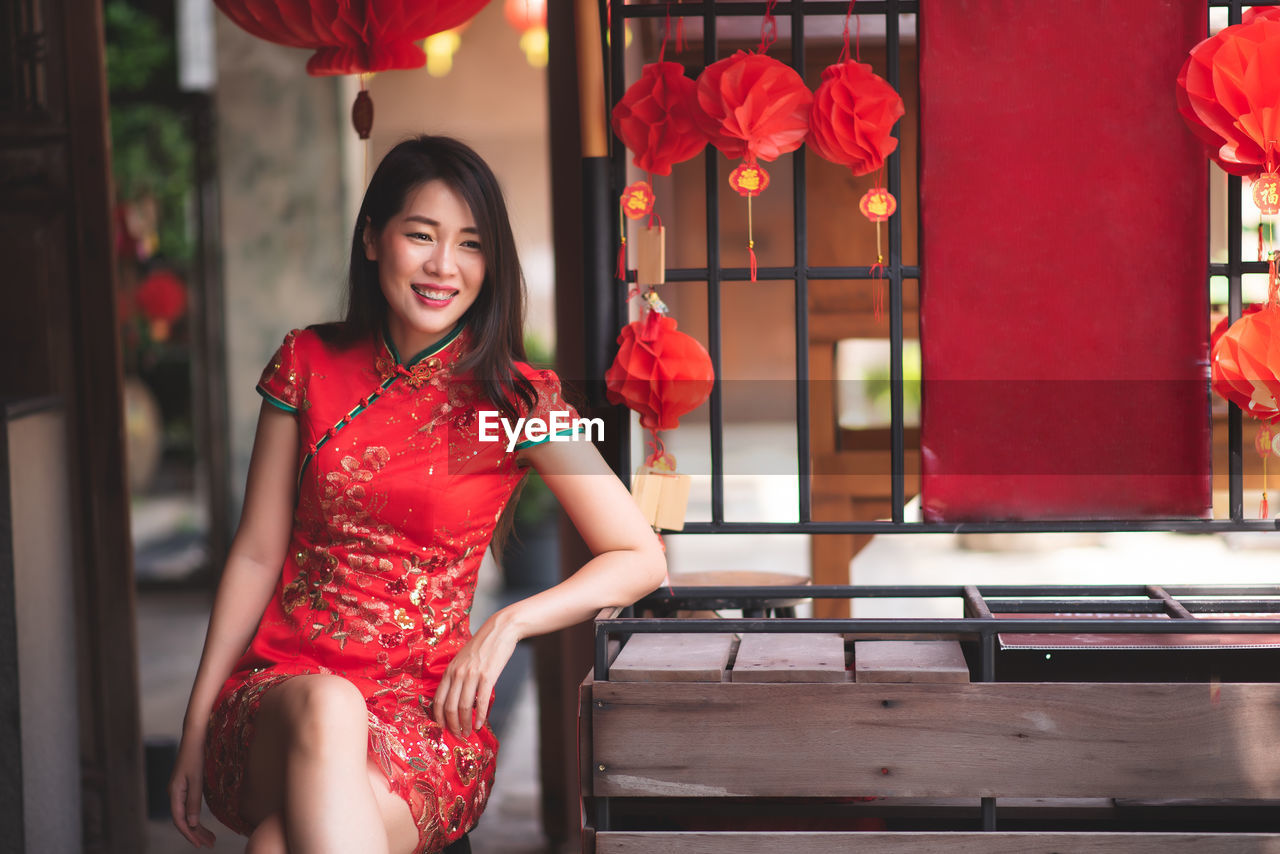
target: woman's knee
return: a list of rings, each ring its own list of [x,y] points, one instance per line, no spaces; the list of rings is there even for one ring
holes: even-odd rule
[[[325,749],[338,745],[351,746],[358,744],[363,752],[367,739],[367,708],[363,697],[354,684],[342,677],[326,675],[312,675],[293,678],[283,687],[279,699],[291,746],[308,750]]]
[[[254,829],[250,835],[245,849],[245,854],[288,854],[283,825],[283,821],[279,813],[273,813],[261,821]]]

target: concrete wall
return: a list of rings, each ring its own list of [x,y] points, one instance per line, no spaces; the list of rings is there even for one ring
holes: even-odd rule
[[[347,265],[342,145],[349,126],[337,79],[309,77],[304,70],[309,52],[277,46],[248,35],[219,13],[216,22],[218,80],[216,94],[218,167],[222,215],[223,269],[231,461],[230,490],[237,508],[241,501],[260,401],[253,388],[263,367],[289,329],[337,317]]]

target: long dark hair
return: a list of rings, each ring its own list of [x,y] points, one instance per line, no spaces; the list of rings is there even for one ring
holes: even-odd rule
[[[465,202],[475,219],[485,263],[485,279],[476,299],[462,318],[472,346],[455,367],[456,375],[471,374],[486,399],[508,418],[517,418],[533,409],[537,395],[531,383],[513,367],[514,360],[526,361],[522,337],[525,307],[525,285],[502,191],[491,169],[476,152],[463,143],[449,137],[424,135],[400,141],[380,162],[371,179],[356,220],[351,246],[346,311],[343,324],[328,327],[326,337],[339,343],[349,343],[382,333],[389,309],[380,287],[377,262],[366,259],[363,236],[367,225],[377,234],[403,208],[411,193],[431,180],[442,180]]]

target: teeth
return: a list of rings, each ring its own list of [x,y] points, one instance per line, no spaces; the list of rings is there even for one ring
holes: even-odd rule
[[[430,299],[439,300],[448,299],[454,295],[454,291],[427,288],[411,285],[412,289],[418,294]]]

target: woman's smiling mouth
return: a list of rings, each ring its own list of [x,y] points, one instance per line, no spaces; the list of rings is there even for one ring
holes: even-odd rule
[[[447,305],[457,294],[458,290],[418,284],[411,284],[411,288],[417,296],[430,305],[437,306]]]

